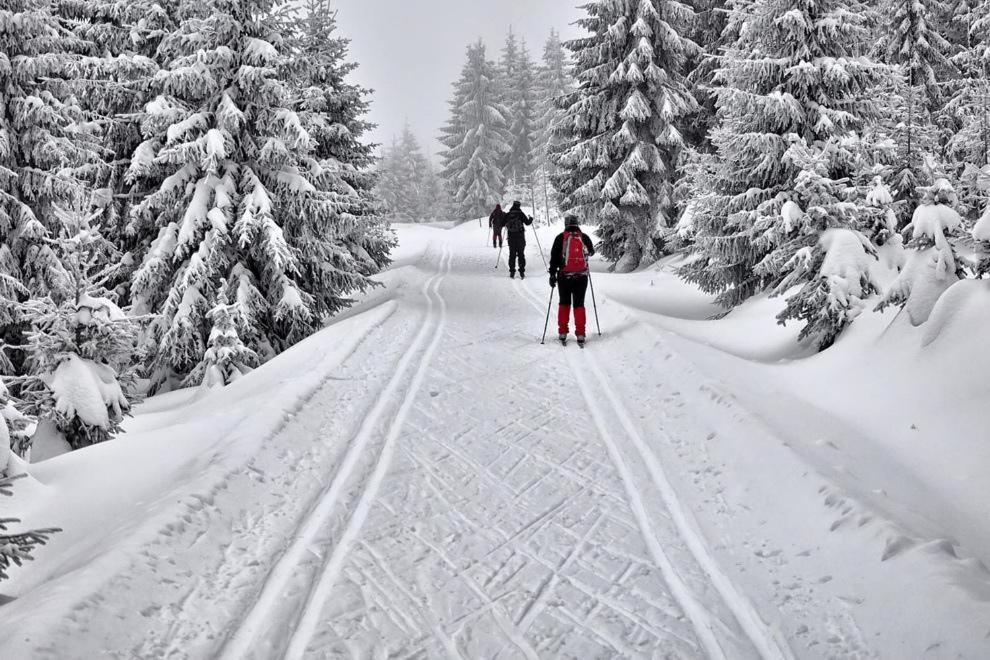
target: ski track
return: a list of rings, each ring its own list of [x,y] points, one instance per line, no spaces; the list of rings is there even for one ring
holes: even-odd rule
[[[428,320],[422,327],[406,357],[411,356],[418,351],[421,343],[433,333],[432,338],[419,360],[411,383],[403,397],[399,410],[391,422],[373,474],[363,490],[357,505],[343,534],[334,549],[328,564],[316,583],[303,612],[301,619],[290,641],[285,657],[290,660],[302,658],[318,624],[318,618],[340,573],[344,559],[367,518],[370,507],[380,488],[391,462],[397,439],[423,383],[424,377],[443,334],[446,323],[446,304],[440,292],[440,285],[450,269],[451,256],[448,248],[444,246],[439,274],[432,279],[428,287],[429,305]],[[391,398],[394,394],[392,385],[400,380],[409,367],[409,362],[402,364],[383,396]],[[439,306],[439,317],[434,311]]]
[[[301,657],[300,640],[312,635],[312,610],[318,609],[340,570],[341,558],[356,535],[367,514],[368,496],[373,497],[389,464],[395,437],[415,395],[425,369],[440,337],[445,310],[439,288],[450,266],[450,251],[444,245],[439,272],[427,280],[422,287],[422,294],[428,301],[427,317],[371,411],[365,418],[350,446],[339,470],[313,511],[306,519],[284,555],[277,561],[254,604],[224,645],[219,657],[232,660],[248,657],[265,622],[269,620],[295,572],[317,538],[327,520],[337,508],[343,490],[348,484],[357,465],[391,406],[405,378],[425,343],[430,339],[431,332],[436,334],[418,361],[412,386],[406,393],[396,418],[392,421],[374,473],[351,517],[343,536],[338,543],[302,614],[301,629],[308,632],[300,636],[298,628],[292,638],[287,657]],[[438,322],[435,309],[438,305],[441,310]]]
[[[703,569],[754,647],[765,660],[791,660],[794,656],[780,632],[769,628],[750,601],[735,586],[717,564],[690,513],[683,505],[669,481],[656,455],[644,440],[630,414],[600,367],[591,349],[579,349],[591,372],[640,459],[644,461],[653,482],[662,496],[666,509],[670,513],[679,533],[695,560]],[[612,437],[589,384],[572,351],[568,350],[566,356],[568,365],[578,384],[585,402],[591,411],[599,432],[622,475],[642,531],[649,544],[651,552],[690,618],[710,658],[727,658],[713,628],[712,618],[681,578],[660,544],[637,487],[618,446]],[[531,289],[520,281],[519,288],[537,311],[543,311]]]

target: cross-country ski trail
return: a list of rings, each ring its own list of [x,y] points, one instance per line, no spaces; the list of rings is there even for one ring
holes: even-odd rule
[[[870,646],[845,607],[811,598],[775,602],[776,594],[749,592],[761,579],[742,579],[740,553],[698,520],[680,478],[665,463],[662,452],[678,446],[685,412],[676,388],[705,387],[702,377],[676,365],[661,336],[614,305],[600,305],[604,338],[589,332],[588,348],[539,341],[549,292],[534,245],[529,247],[530,279],[514,281],[492,268],[494,253],[465,230],[442,231],[422,254],[397,268],[387,288],[352,313],[389,307],[276,434],[266,439],[244,467],[232,471],[152,541],[131,549],[126,569],[104,577],[66,616],[46,623],[45,633],[6,647],[39,658],[84,658],[100,647],[111,657],[264,659],[369,658],[716,658],[871,657]],[[640,351],[668,351],[666,364],[648,377],[621,370]],[[675,393],[651,405],[629,388]],[[703,406],[725,405],[714,395]]]

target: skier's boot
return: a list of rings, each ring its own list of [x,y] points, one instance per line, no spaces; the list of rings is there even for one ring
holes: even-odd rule
[[[568,335],[567,333],[559,333],[558,339],[561,344],[565,346],[566,346]]]
[[[521,270],[520,269],[519,276],[520,274],[520,279],[523,280],[525,279],[525,272]]]
[[[511,270],[509,274],[511,280],[515,278],[515,273],[512,271]]]
[[[584,348],[586,340],[586,337],[583,335],[577,335],[576,337],[577,343],[580,348]]]

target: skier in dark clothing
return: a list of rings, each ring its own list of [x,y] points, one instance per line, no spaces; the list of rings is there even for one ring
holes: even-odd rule
[[[503,244],[502,231],[505,220],[505,214],[502,209],[501,204],[497,204],[489,218],[489,227],[493,233],[493,248],[501,248]]]
[[[504,225],[507,231],[507,239],[509,250],[509,264],[510,278],[514,278],[518,259],[518,268],[521,280],[525,278],[525,270],[526,266],[525,249],[526,245],[525,230],[526,226],[532,225],[533,221],[521,209],[521,202],[515,201],[510,210],[505,216]]]
[[[559,284],[558,332],[560,342],[566,343],[569,330],[569,323],[572,307],[577,341],[580,346],[585,344],[586,330],[586,313],[584,302],[589,280],[589,271],[588,258],[594,254],[594,247],[591,238],[582,232],[577,218],[569,215],[565,220],[565,230],[555,238],[551,251],[549,270],[550,275],[549,282],[552,288]]]

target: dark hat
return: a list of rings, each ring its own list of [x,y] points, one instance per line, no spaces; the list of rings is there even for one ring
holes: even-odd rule
[[[519,201],[514,201],[512,205],[512,208],[520,208],[521,206],[521,202]]]
[[[580,222],[578,217],[574,215],[566,215],[564,221],[565,227],[580,227]]]

